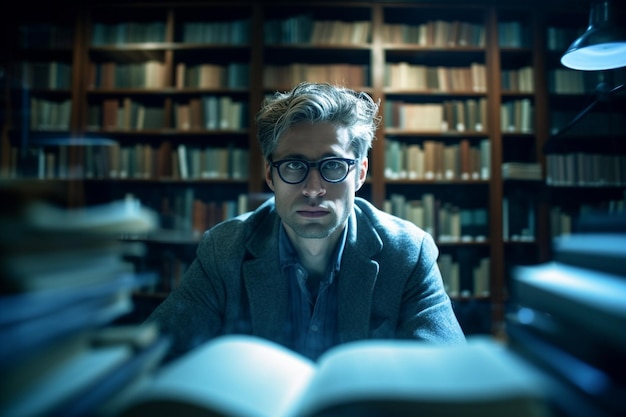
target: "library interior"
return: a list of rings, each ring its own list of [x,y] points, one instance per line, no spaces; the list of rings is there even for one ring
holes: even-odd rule
[[[0,414],[7,417],[184,415],[265,416],[385,416],[389,415],[609,417],[626,415],[626,91],[626,2],[619,0],[360,0],[295,2],[284,0],[129,0],[39,3],[25,0],[0,13],[0,341]],[[336,187],[359,168],[361,156],[326,152],[312,159],[304,152],[287,154],[287,164],[274,160],[260,140],[257,118],[263,104],[305,83],[330,85],[356,92],[378,106],[378,117],[363,180],[351,196],[432,240],[436,281],[468,344],[433,346],[420,338],[336,337],[344,342],[312,361],[244,326],[211,330],[212,337],[178,358],[170,358],[173,338],[149,317],[188,281],[196,281],[205,240],[214,227],[274,207],[279,212],[284,169],[306,169],[305,178],[318,178],[323,187]],[[243,276],[229,278],[239,290],[235,298],[219,275],[228,267],[203,272],[210,293],[192,295],[226,320],[233,302],[247,315],[256,303],[281,304],[272,296],[253,302],[252,284]],[[369,298],[364,321],[373,335],[384,326],[394,326]],[[426,315],[404,299],[432,284],[407,283],[395,308]],[[384,287],[396,278],[384,273],[382,259],[379,280],[370,282],[372,298],[393,296]],[[282,234],[271,234],[278,259],[296,232],[283,220]],[[426,254],[390,262],[411,267],[401,279],[419,274]],[[326,167],[337,163],[348,170],[342,181],[327,180]],[[342,301],[334,299],[330,322],[345,309]],[[211,244],[212,258],[234,243]],[[352,259],[347,220],[344,258]],[[347,262],[328,275],[341,278],[340,269],[360,268]],[[173,298],[166,311],[175,315],[179,298]],[[356,292],[346,306],[361,308]],[[281,133],[274,152],[289,134]],[[368,211],[356,202],[354,211]]]

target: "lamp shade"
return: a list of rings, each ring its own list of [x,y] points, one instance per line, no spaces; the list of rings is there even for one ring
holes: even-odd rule
[[[626,30],[622,27],[612,24],[611,7],[609,0],[595,1],[591,6],[589,24],[585,33],[572,43],[561,59],[562,64],[571,69],[592,71],[597,70],[607,70],[626,66]]]

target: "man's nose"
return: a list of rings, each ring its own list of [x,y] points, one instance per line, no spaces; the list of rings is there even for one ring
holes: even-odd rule
[[[326,193],[325,184],[324,180],[322,178],[318,168],[311,168],[308,173],[304,181],[303,188],[303,194],[309,197],[315,197],[324,195]]]

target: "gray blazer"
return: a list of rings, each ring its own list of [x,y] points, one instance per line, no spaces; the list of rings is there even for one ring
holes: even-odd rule
[[[338,277],[338,326],[341,342],[370,338],[412,338],[439,343],[465,342],[465,338],[453,311],[450,300],[444,290],[441,275],[436,263],[438,250],[431,236],[413,224],[380,211],[363,199],[357,197],[354,211],[349,218],[349,230]],[[284,344],[284,323],[288,313],[288,284],[281,273],[279,262],[278,239],[280,222],[272,197],[255,211],[224,222],[205,232],[197,250],[197,257],[187,270],[180,284],[147,319],[158,322],[163,332],[173,335],[172,355],[177,356],[220,334],[235,333],[253,334]]]

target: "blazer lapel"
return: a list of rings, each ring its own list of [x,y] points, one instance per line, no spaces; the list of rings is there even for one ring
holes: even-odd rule
[[[277,257],[268,259],[270,257],[258,258],[243,263],[243,275],[249,302],[252,329],[254,334],[276,340],[281,340],[284,333],[285,319],[287,315],[287,304],[289,289],[286,281],[282,275],[279,267]]]
[[[341,341],[344,342],[367,337],[369,333],[372,300],[374,288],[378,274],[379,264],[371,258],[382,249],[382,243],[372,224],[362,216],[357,217],[354,213],[350,218],[348,234],[341,263],[341,268],[338,279],[338,328]]]
[[[274,221],[265,223],[248,241],[247,248],[251,257],[242,263],[242,273],[249,303],[252,329],[254,334],[275,340],[281,340],[284,333],[285,319],[287,315],[287,307],[289,290],[288,285],[280,270],[278,251],[278,233],[280,224],[278,216],[274,216]]]

